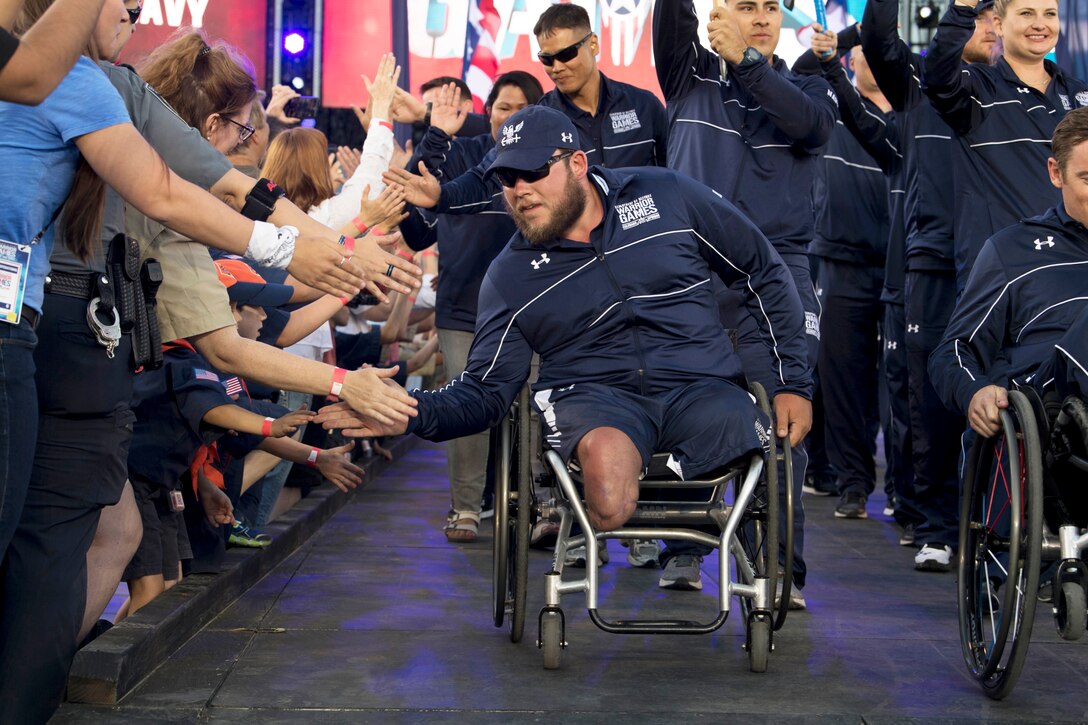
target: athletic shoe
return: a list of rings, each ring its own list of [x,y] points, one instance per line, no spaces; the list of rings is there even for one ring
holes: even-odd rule
[[[863,494],[848,492],[842,495],[834,512],[835,518],[858,519],[863,519],[868,517],[866,509],[867,497]]]
[[[913,546],[915,543],[915,532],[914,525],[909,523],[904,526],[899,538],[898,542],[900,546]]]
[[[659,580],[659,587],[664,589],[685,590],[697,591],[702,589],[701,570],[702,557],[695,555],[678,555],[669,559]]]
[[[624,542],[628,547],[627,560],[628,564],[634,567],[647,568],[657,568],[659,561],[660,546],[656,540],[641,540],[636,539]]]
[[[888,495],[887,500],[882,512],[883,516],[888,517],[893,517],[897,507],[897,499],[894,493]]]
[[[805,610],[807,607],[807,603],[804,598],[801,590],[795,585],[791,587],[788,608],[791,611]],[[774,605],[776,609],[780,606],[781,598],[783,587],[783,582],[779,580],[776,587],[776,592]]]
[[[545,519],[540,519],[534,525],[531,530],[530,537],[530,548],[547,550],[553,548],[559,531],[559,524],[555,522]]]
[[[837,483],[834,478],[828,479],[818,479],[811,475],[806,477],[803,486],[803,491],[809,495],[818,496],[829,496],[837,493]]]
[[[564,562],[566,567],[577,568],[585,568],[587,559],[586,546],[580,546],[567,550]],[[598,566],[602,566],[610,561],[607,549],[603,542],[598,545]]]
[[[950,547],[942,544],[925,544],[916,556],[914,568],[919,571],[946,572],[951,570],[952,551]]]
[[[240,522],[236,522],[229,537],[228,542],[231,545],[249,548],[263,548],[268,546],[273,541],[269,535],[255,532]]]

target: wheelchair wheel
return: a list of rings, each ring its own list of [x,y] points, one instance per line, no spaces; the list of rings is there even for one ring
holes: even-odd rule
[[[989,697],[999,699],[1010,693],[1023,667],[1029,644],[1037,597],[1042,535],[1042,451],[1031,405],[1021,392],[1009,391],[1009,409],[1001,412],[1002,431],[992,438],[977,440],[970,451],[961,504],[957,592],[961,645],[966,664]]]
[[[495,478],[493,566],[493,616],[495,627],[502,627],[508,612],[510,615],[510,640],[519,643],[523,637],[528,579],[528,551],[533,503],[533,488],[531,479],[529,402],[527,387],[521,394],[506,417],[491,432],[491,457]]]
[[[750,671],[756,673],[766,672],[768,663],[769,655],[772,645],[772,621],[765,615],[753,614],[748,619],[746,648],[748,652]]]
[[[1055,602],[1055,622],[1059,635],[1064,639],[1070,641],[1079,640],[1084,634],[1088,620],[1088,609],[1086,609],[1086,597],[1084,589],[1078,581],[1067,581],[1062,583]]]
[[[765,457],[762,485],[758,486],[749,507],[747,518],[737,531],[745,552],[757,577],[768,579],[770,600],[768,607],[774,616],[774,599],[779,573],[778,561],[779,541],[779,498],[777,494],[778,466],[776,442],[772,433],[769,453]],[[765,389],[758,383],[751,383],[750,390],[762,412],[773,422],[773,415]],[[753,620],[752,599],[741,597],[741,610],[746,622]],[[753,651],[750,640],[747,644],[751,658]]]
[[[563,626],[562,616],[559,612],[547,611],[541,614],[540,625],[540,640],[539,644],[543,651],[544,669],[559,669],[561,657]]]

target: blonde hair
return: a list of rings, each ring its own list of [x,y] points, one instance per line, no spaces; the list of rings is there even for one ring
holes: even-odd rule
[[[334,190],[329,170],[327,137],[319,130],[308,128],[293,128],[279,134],[270,144],[261,175],[276,182],[285,192],[288,199],[305,212],[332,197]]]
[[[1005,17],[1009,9],[1017,0],[995,0],[993,9],[995,16],[1001,18]],[[1055,5],[1060,5],[1059,1],[1055,0]]]

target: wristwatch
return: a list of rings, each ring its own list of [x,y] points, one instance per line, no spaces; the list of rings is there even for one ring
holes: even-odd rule
[[[738,65],[742,67],[758,64],[764,60],[764,55],[753,47],[747,47],[744,52],[742,59]]]

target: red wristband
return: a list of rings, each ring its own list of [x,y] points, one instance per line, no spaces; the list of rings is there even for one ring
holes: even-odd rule
[[[351,300],[351,298],[347,297],[341,297],[343,298],[339,298],[339,300],[342,306],[346,306]]]
[[[316,468],[318,459],[321,449],[313,446],[310,452],[307,457],[306,463],[307,467]]]
[[[358,230],[360,234],[366,234],[369,228],[358,215],[352,219],[352,223]]]
[[[276,420],[270,417],[266,417],[262,424],[261,435],[267,437],[272,436],[272,426],[275,421]]]
[[[343,246],[349,251],[353,252],[355,248],[356,241],[354,237],[345,237],[343,242]]]
[[[394,253],[407,261],[412,262],[413,258],[413,254],[403,249],[399,249]]]
[[[393,125],[391,122],[383,120],[379,120],[379,125],[388,129],[388,130],[393,131]]]
[[[346,369],[337,367],[334,371],[330,391],[330,395],[334,397],[339,397],[342,390],[345,378],[348,371]]]

